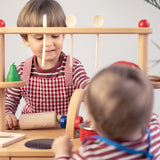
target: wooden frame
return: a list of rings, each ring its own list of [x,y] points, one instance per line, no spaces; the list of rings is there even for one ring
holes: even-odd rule
[[[76,117],[78,114],[79,109],[82,101],[84,100],[85,92],[83,89],[76,89],[72,95],[69,105],[67,116],[66,132],[66,134],[70,136],[70,138],[74,138],[76,137],[75,128],[75,121]]]
[[[39,34],[37,33],[46,34],[60,33],[67,34],[138,34],[139,36],[139,65],[143,71],[147,74],[148,74],[148,34],[152,34],[152,29],[150,28],[98,28],[77,28],[57,27],[45,27],[47,28],[39,27],[10,27],[12,28],[5,27],[1,27],[0,30],[0,131],[4,131],[4,89],[8,87],[17,87],[26,84],[23,81],[10,83],[11,82],[5,82],[5,49],[4,45],[5,41],[5,34],[27,34],[32,33]],[[75,136],[74,121],[77,115],[79,108],[80,104],[84,97],[84,91],[82,90],[75,90],[75,91],[72,97],[69,105],[67,121],[66,132],[72,138],[76,137]],[[155,88],[160,88],[160,83],[156,82]]]

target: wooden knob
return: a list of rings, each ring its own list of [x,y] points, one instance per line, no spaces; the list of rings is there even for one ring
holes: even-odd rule
[[[77,116],[75,120],[75,129],[79,129],[79,124],[83,122],[83,118],[81,116]]]
[[[65,115],[61,116],[60,123],[61,128],[66,128],[66,121],[67,117],[68,116]]]

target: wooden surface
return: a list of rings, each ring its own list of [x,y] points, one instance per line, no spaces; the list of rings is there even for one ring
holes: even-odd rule
[[[0,132],[0,147],[5,147],[19,141],[25,138],[25,134],[10,133],[6,132],[8,133],[4,132]]]
[[[139,34],[139,57],[138,61],[139,61],[138,63],[140,67],[143,71],[144,73],[148,74],[148,34]]]
[[[154,89],[160,89],[160,80],[159,82],[153,81],[151,81],[152,84]]]
[[[159,89],[160,87],[160,76],[150,75],[148,75],[148,77],[150,80],[152,84],[154,89]]]
[[[9,88],[18,87],[22,87],[26,85],[26,82],[24,81],[20,81],[8,82],[4,81],[6,82],[0,82],[0,88]]]
[[[5,48],[4,35],[5,34],[0,34],[0,82],[6,81],[5,80],[5,56],[4,52]],[[4,125],[4,89],[0,88],[0,131],[3,131],[5,126]]]
[[[37,33],[44,34],[58,33],[65,34],[141,34],[139,33],[147,34],[151,34],[152,32],[152,28],[142,28],[144,27],[138,28],[105,28],[79,28],[73,27],[75,28],[65,27],[45,27],[47,28],[39,27],[0,27],[0,33],[7,34],[15,34],[30,33],[39,34]]]
[[[49,128],[53,128],[57,125],[57,121],[56,112],[52,111],[53,112],[43,112],[39,113],[25,114],[21,114],[19,118],[19,127],[22,129],[40,129]]]
[[[4,94],[5,96],[5,92],[3,88],[2,90],[0,87],[0,131],[4,131],[5,127],[4,123],[5,119],[5,114],[4,116],[5,108],[4,110],[5,106],[4,103],[5,99]]]
[[[75,119],[79,112],[79,107],[80,109],[81,102],[83,102],[84,95],[85,91],[82,89],[76,89],[73,93],[71,98],[70,100],[67,116],[66,132],[67,136],[68,134],[70,138],[74,138],[76,137],[75,130]]]
[[[5,47],[5,40],[4,42],[5,39],[4,34],[0,34],[0,82],[3,82],[4,81],[5,73],[5,53],[4,55]]]
[[[46,150],[40,149],[33,149],[25,147],[25,143],[30,140],[34,139],[45,138],[50,138],[54,139],[57,137],[65,134],[65,129],[60,129],[62,128],[58,127],[54,129],[35,130],[11,130],[13,131],[9,130],[5,132],[10,132],[24,134],[26,135],[26,138],[14,144],[7,146],[9,147],[0,148],[0,160],[5,160],[5,157],[7,160],[7,157],[12,157],[12,159],[10,160],[27,160],[27,158],[30,158],[30,160],[34,160],[38,159],[42,160],[43,159],[48,160],[54,157],[54,154],[51,149],[44,149]],[[76,139],[71,139],[73,143],[74,147],[73,148],[73,152],[74,152],[78,149],[81,144],[80,139],[78,138]],[[47,158],[49,159],[46,159]]]

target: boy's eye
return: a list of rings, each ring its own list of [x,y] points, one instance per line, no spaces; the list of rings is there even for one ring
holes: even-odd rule
[[[36,40],[43,40],[43,36],[41,37],[36,37]]]
[[[59,38],[60,34],[55,34],[50,36],[55,39],[58,38]],[[35,36],[35,39],[38,40],[43,40],[43,35],[41,36]]]
[[[57,34],[56,35],[52,35],[52,38],[57,38],[61,35]]]

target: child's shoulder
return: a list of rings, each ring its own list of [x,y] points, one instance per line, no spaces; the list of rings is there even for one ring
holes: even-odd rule
[[[154,113],[152,113],[151,120],[150,121],[149,128],[153,129],[154,127],[158,127],[160,130],[160,125],[158,117],[158,115]]]
[[[149,127],[148,127],[151,133],[151,135],[154,140],[154,141],[158,141],[159,143],[160,144],[160,138],[159,140],[160,134],[160,124],[158,119],[158,115],[157,115],[154,113],[153,112],[149,125]],[[159,148],[160,146],[159,144]]]
[[[60,56],[60,61],[65,61],[66,64],[66,62],[70,63],[70,55],[66,55],[63,51]],[[73,63],[73,67],[79,65],[77,64],[82,64],[80,60],[74,57],[72,59]],[[68,58],[68,62],[67,60]]]
[[[19,66],[18,64],[17,66],[17,70],[20,75],[22,74],[24,66],[24,62],[20,62]]]
[[[33,56],[30,57],[25,60],[19,63],[21,64],[17,65],[17,70],[19,74],[19,75],[23,75],[22,74],[24,67],[25,63],[29,61],[31,61],[31,65],[32,64]],[[27,65],[27,67],[28,67],[28,66]]]

